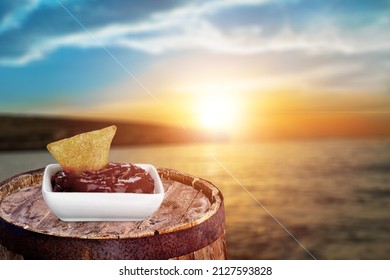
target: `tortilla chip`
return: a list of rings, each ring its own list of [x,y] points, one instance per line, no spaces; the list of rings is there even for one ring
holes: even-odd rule
[[[49,151],[61,166],[63,170],[72,171],[70,172],[80,173],[84,171],[89,171],[98,170],[104,167],[109,162],[109,153],[112,140],[116,132],[116,126],[114,125],[98,130],[96,130],[80,134],[54,142],[48,144],[47,148]]]

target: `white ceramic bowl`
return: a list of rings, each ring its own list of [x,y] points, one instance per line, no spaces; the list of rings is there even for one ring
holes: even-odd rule
[[[139,221],[143,220],[155,212],[159,207],[164,197],[164,188],[156,169],[153,165],[145,164],[135,164],[150,173],[155,183],[155,194],[125,193],[108,193],[86,192],[53,192],[51,182],[51,178],[56,172],[61,170],[60,164],[49,164],[45,169],[43,177],[42,190],[43,197],[50,210],[59,218],[64,221],[72,222],[79,221]]]

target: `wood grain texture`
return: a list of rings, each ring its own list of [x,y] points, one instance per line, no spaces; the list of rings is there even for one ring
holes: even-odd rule
[[[5,181],[0,184],[0,242],[3,248],[0,252],[0,258],[9,258],[2,256],[6,250],[33,259],[169,259],[189,255],[197,259],[227,259],[223,197],[219,190],[209,182],[175,170],[159,168],[159,174],[163,181],[165,192],[165,198],[160,208],[152,215],[143,221],[139,222],[63,222],[51,213],[41,195],[42,169],[28,172],[18,175]]]

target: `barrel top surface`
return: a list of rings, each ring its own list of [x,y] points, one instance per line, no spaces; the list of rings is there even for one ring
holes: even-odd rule
[[[0,219],[6,222],[19,227],[23,230],[35,232],[46,235],[87,239],[117,239],[142,237],[168,233],[198,225],[210,217],[222,206],[222,196],[218,189],[209,182],[174,170],[163,168],[158,168],[159,175],[162,179],[165,191],[164,199],[159,209],[145,220],[138,222],[63,222],[50,211],[42,197],[41,188],[43,169],[22,173],[0,183]]]

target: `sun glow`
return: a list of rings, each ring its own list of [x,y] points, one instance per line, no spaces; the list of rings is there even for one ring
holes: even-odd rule
[[[215,132],[227,132],[233,129],[237,122],[238,118],[238,105],[234,98],[227,96],[220,95],[216,96],[205,96],[199,100],[198,109],[198,117],[200,125],[204,128],[211,130]]]

